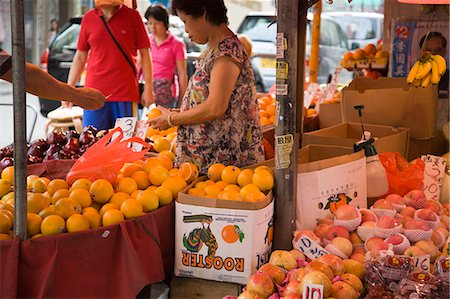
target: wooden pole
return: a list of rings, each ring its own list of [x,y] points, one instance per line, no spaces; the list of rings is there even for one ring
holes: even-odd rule
[[[297,181],[297,151],[299,147],[299,140],[301,133],[303,114],[302,116],[303,96],[305,47],[306,27],[306,12],[308,7],[314,3],[306,4],[302,1],[279,1],[277,11],[277,70],[276,75],[277,83],[276,112],[275,147],[275,189],[276,193],[274,224],[274,249],[292,249],[292,233],[295,228],[296,191]]]
[[[309,78],[311,82],[317,83],[318,79],[319,64],[320,50],[319,52],[320,36],[321,19],[322,5],[322,1],[318,1],[314,6],[314,15],[312,24],[311,43],[311,51],[309,61]]]

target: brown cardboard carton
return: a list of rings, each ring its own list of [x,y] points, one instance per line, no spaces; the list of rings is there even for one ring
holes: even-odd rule
[[[360,123],[346,123],[348,122],[340,124],[313,132],[303,134],[302,144],[305,146],[311,144],[320,144],[340,146],[349,147],[353,147],[353,144],[361,139],[361,133],[362,131]],[[392,127],[368,124],[364,124],[364,129],[371,132],[373,138],[376,138],[374,145],[378,153],[387,152],[398,152],[407,158],[409,142],[409,134],[410,130],[406,128]]]
[[[410,128],[410,132],[411,138],[422,139],[433,137],[436,128],[437,110],[437,101],[438,95],[436,86],[431,86],[427,88],[418,88],[409,86],[406,82],[406,78],[380,78],[376,80],[369,78],[362,78],[358,77],[353,80],[350,85],[342,90],[342,118],[344,122],[359,122],[358,112],[352,107],[359,105],[364,105],[363,120],[366,123]]]
[[[342,103],[339,102],[335,103],[324,103],[320,104],[319,121],[319,126],[320,128],[324,128],[339,124],[343,122],[342,119],[341,104]]]

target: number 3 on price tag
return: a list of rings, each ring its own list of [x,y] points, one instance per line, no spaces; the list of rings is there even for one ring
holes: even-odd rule
[[[114,128],[120,127],[122,129],[123,133],[123,139],[125,139],[130,138],[134,136],[135,129],[137,121],[137,118],[133,117],[122,117],[124,118],[120,118],[116,119],[115,127]],[[117,136],[113,136],[112,140],[113,139],[117,138]]]

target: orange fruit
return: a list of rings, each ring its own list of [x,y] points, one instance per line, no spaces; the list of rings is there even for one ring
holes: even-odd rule
[[[151,168],[155,167],[156,166],[164,166],[164,165],[161,160],[155,157],[153,157],[145,160],[144,163],[143,170],[147,172],[149,172]]]
[[[230,224],[223,227],[221,234],[223,240],[226,242],[231,244],[236,242],[239,238],[239,232],[238,228],[234,225]]]
[[[55,192],[51,198],[51,204],[55,204],[58,200],[62,198],[66,198],[70,196],[70,191],[67,189],[60,189]]]
[[[135,162],[131,163],[139,166],[142,166],[143,168],[144,162],[144,161],[139,159],[140,160],[133,161]]]
[[[53,198],[54,193],[59,190],[62,189],[69,189],[69,186],[67,182],[61,179],[55,179],[51,181],[50,182],[47,187],[47,191],[51,198],[52,196]]]
[[[81,179],[78,179],[72,184],[70,189],[71,191],[75,189],[84,189],[89,191],[90,187],[92,183],[89,179],[83,178],[79,178]]]
[[[142,171],[143,169],[143,165],[132,164],[128,164],[124,169],[123,174],[124,177],[132,177],[133,174],[138,171]]]
[[[150,126],[149,126],[146,133],[146,137],[150,137],[154,135],[159,134],[159,130],[154,128]]]
[[[90,206],[91,207],[98,211],[99,211],[102,206],[103,205],[94,201],[93,200]]]
[[[269,118],[270,116],[266,111],[262,110],[259,111],[260,119],[265,118]]]
[[[260,166],[256,167],[253,171],[255,173],[261,170],[265,170],[269,171],[273,176],[274,174],[274,173],[272,169],[266,166]]]
[[[148,174],[149,179],[152,185],[159,186],[166,180],[170,177],[169,175],[169,171],[163,166],[156,166],[152,168],[151,168]]]
[[[120,211],[122,212],[126,219],[130,219],[142,216],[143,214],[143,209],[142,205],[138,200],[134,199],[127,199],[122,203],[120,207]]]
[[[260,120],[260,121],[261,126],[265,126],[273,124],[272,123],[269,119],[265,117],[261,117]]]
[[[127,194],[123,192],[118,192],[114,193],[109,202],[110,203],[116,204],[119,208],[123,201],[130,198],[130,195]]]
[[[129,177],[123,177],[116,185],[116,192],[123,192],[128,194],[132,194],[135,191],[139,189],[135,180]]]
[[[40,179],[44,181],[48,187],[48,183],[49,184],[51,180],[49,178],[45,177],[40,177]]]
[[[61,216],[57,215],[50,215],[44,219],[41,223],[41,231],[42,235],[52,235],[57,234],[64,233],[66,228],[65,223],[65,221]]]
[[[77,214],[75,214],[71,216],[66,220],[66,227],[68,232],[76,232],[85,231],[89,229],[90,228],[90,224],[87,218],[86,219],[83,215]]]
[[[33,239],[38,238],[43,236],[42,233],[39,233],[35,235],[30,238]]]
[[[235,166],[226,166],[224,170],[222,171],[221,178],[224,182],[225,181],[230,184],[237,184],[237,178],[240,172],[240,168],[239,168]]]
[[[43,192],[47,191],[47,185],[45,181],[39,178],[40,179],[36,179],[32,181],[31,180],[30,187],[30,192],[37,193],[45,193]]]
[[[38,213],[47,206],[45,206],[47,199],[40,193],[34,193],[28,192],[27,195],[27,211],[30,213]]]
[[[196,188],[192,188],[188,190],[188,194],[190,195],[197,196],[204,196],[206,195],[204,191],[200,189]]]
[[[253,177],[252,178],[252,183],[259,187],[260,190],[264,192],[272,189],[274,185],[274,178],[272,174],[272,173],[267,170],[261,170],[259,171],[254,173]]]
[[[193,181],[198,178],[199,174],[199,171],[196,165],[192,163],[188,162],[184,162],[186,163],[181,164],[179,168],[179,176],[187,182],[189,183]]]
[[[367,44],[364,48],[364,51],[367,56],[372,56],[376,54],[377,52],[377,48],[374,44],[370,43],[371,44]]]
[[[137,189],[142,190],[146,189],[151,183],[147,172],[141,170],[133,173],[131,177],[136,183],[137,185]]]
[[[27,213],[27,233],[28,237],[30,237],[40,233],[41,223],[42,223],[42,219],[38,214],[34,213]]]
[[[359,49],[356,49],[354,53],[353,54],[354,59],[357,60],[361,60],[366,58],[366,54],[363,50]]]
[[[272,104],[267,105],[266,112],[269,116],[274,116],[276,111],[276,107],[274,103],[270,103]]]
[[[175,154],[169,150],[164,150],[160,152],[159,155],[161,156],[165,156],[171,159],[171,161],[174,161],[175,159]],[[171,141],[173,140],[168,140]]]
[[[228,185],[224,188],[224,191],[230,191],[234,190],[235,191],[240,192],[241,189],[242,188],[237,185],[233,184],[230,184]]]
[[[171,145],[170,141],[166,138],[164,137],[156,139],[153,143],[153,149],[158,153],[159,153],[165,150],[170,150],[171,146]]]
[[[84,213],[83,215],[87,220],[89,223],[89,228],[91,229],[96,228],[101,226],[101,217],[99,213],[97,212],[87,211],[89,212]]]
[[[82,214],[83,214],[90,212],[98,213],[100,212],[96,209],[92,207],[86,207],[82,209]]]
[[[157,108],[155,108],[151,109],[147,114],[147,118],[149,119],[152,119],[157,117],[161,115],[162,115],[162,114],[161,110]]]
[[[246,200],[248,194],[255,192],[260,192],[260,190],[257,186],[252,183],[250,184],[248,184],[241,188],[240,192],[240,196],[242,200]]]
[[[40,219],[44,219],[50,215],[56,215],[56,210],[54,205],[51,205],[47,207],[40,211],[38,215],[42,218]]]
[[[202,181],[201,182],[197,182],[195,185],[195,188],[199,189],[203,191],[208,185],[206,182]]]
[[[237,178],[237,182],[240,187],[242,187],[248,184],[252,183],[252,177],[254,173],[253,170],[249,169],[243,169],[245,170],[241,170]]]
[[[343,59],[347,61],[352,60],[354,59],[353,54],[352,52],[347,52],[343,55]]]
[[[27,191],[30,191],[31,186],[31,182],[34,180],[39,179],[40,177],[36,175],[28,175],[26,179],[27,187]]]
[[[129,194],[129,198],[133,198],[136,199],[139,195],[140,194],[144,191],[142,190],[137,190],[134,192],[130,195]]]
[[[1,173],[1,179],[3,179],[10,183],[12,186],[14,183],[14,166],[9,166],[5,168],[4,168],[2,172]]]
[[[120,205],[118,205],[115,203],[108,203],[104,205],[103,205],[100,210],[99,213],[100,216],[103,216],[106,211],[112,209],[120,209]]]
[[[218,194],[222,191],[218,186],[212,185],[210,185],[204,188],[206,189],[202,190],[205,192],[206,197],[213,198],[217,198]]]
[[[173,201],[173,195],[171,191],[171,190],[166,187],[162,186],[158,187],[153,191],[158,197],[159,202],[160,206],[163,206],[169,204]]]
[[[159,187],[157,186],[150,186],[145,190],[149,190],[153,191],[157,188]]]
[[[70,193],[69,198],[74,200],[78,202],[82,208],[89,207],[92,201],[91,195],[90,194],[88,190],[79,188],[81,189],[75,189]]]
[[[11,228],[13,224],[12,224],[10,219],[7,215],[3,214],[0,214],[0,233],[8,233]]]
[[[229,186],[229,183],[225,181],[219,180],[221,181],[218,181],[215,183],[215,187],[216,185],[219,189],[224,190],[224,189],[228,184]]]
[[[270,124],[273,124],[271,125],[275,124],[276,121],[275,116],[270,116],[269,119]]]
[[[168,134],[167,133],[166,138],[171,142],[177,137],[177,133],[176,132],[172,132]]]
[[[0,214],[4,214],[4,215],[8,216],[9,220],[10,219],[12,226],[14,225],[14,213],[13,213],[10,211],[5,209],[1,209],[3,210],[0,210]]]
[[[238,191],[234,190],[230,190],[228,191],[224,191],[220,192],[217,196],[218,199],[227,200],[232,200],[236,201],[240,200],[240,195]]]
[[[245,201],[250,202],[257,202],[265,198],[265,194],[260,191],[256,191],[248,193],[245,199]]]
[[[0,233],[0,240],[13,240],[13,238],[8,234],[4,233]]]
[[[55,213],[65,219],[69,218],[72,215],[81,213],[82,208],[78,202],[72,199],[68,198],[61,198],[55,205]]]
[[[152,136],[149,138],[152,142],[153,142],[158,139],[165,137],[159,134],[157,134]]]
[[[108,209],[102,217],[102,224],[103,226],[107,226],[116,224],[125,220],[124,216],[120,210],[116,209],[110,209],[109,211]]]
[[[225,168],[225,165],[221,163],[213,163],[208,169],[207,174],[209,179],[215,182],[221,180],[221,176],[222,172]]]
[[[158,196],[154,191],[150,190],[145,190],[137,197],[137,201],[142,205],[143,212],[147,213],[149,212],[157,209],[159,205],[159,201]]]
[[[10,198],[14,198],[14,192],[10,192],[8,193],[1,198],[1,199],[3,202],[7,202]]]
[[[170,177],[164,181],[161,185],[162,186],[168,189],[172,192],[173,198],[177,198],[179,192],[183,190],[183,189],[187,187],[187,185],[186,181],[179,177],[175,176],[174,177]]]
[[[210,185],[215,185],[215,181],[211,180],[207,180],[205,181],[204,181],[207,186]],[[220,178],[219,179],[220,181]]]
[[[179,169],[177,168],[173,168],[169,170],[169,176],[171,177],[175,176],[179,176]]]
[[[12,213],[14,213],[14,206],[8,203],[4,202],[0,202],[0,210],[7,210],[11,212]]]
[[[108,181],[104,179],[98,179],[91,184],[90,191],[91,196],[92,200],[98,203],[102,204],[108,202],[114,193],[114,190],[112,184]]]
[[[161,155],[157,157],[162,163],[164,167],[168,170],[174,169],[173,168],[173,163],[172,159],[167,156]]]

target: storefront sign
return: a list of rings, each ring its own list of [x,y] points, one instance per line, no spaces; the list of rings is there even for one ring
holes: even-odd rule
[[[423,182],[424,184],[423,190],[425,194],[428,199],[439,200],[441,189],[443,182],[445,172],[446,164],[446,158],[430,155],[422,155],[421,158],[425,163],[424,176]]]
[[[294,136],[291,134],[287,134],[289,135],[275,136],[275,168],[278,169],[285,169],[289,167],[291,161],[290,160],[290,154],[291,154],[294,142]]]

